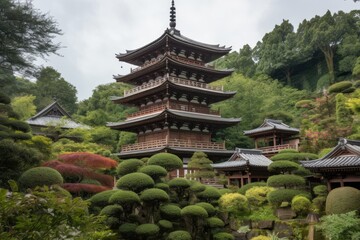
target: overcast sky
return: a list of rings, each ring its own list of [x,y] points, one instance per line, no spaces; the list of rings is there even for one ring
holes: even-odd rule
[[[115,54],[138,48],[154,40],[161,35],[169,25],[169,10],[172,0],[33,0],[34,6],[42,12],[47,13],[57,21],[64,34],[55,40],[65,46],[58,52],[63,56],[50,56],[42,65],[54,67],[65,79],[77,88],[79,101],[90,97],[95,86],[114,82],[113,75],[122,74],[128,74],[130,66],[120,62],[115,58]],[[262,38],[264,34],[272,30],[276,24],[281,24],[283,19],[289,20],[296,28],[303,19],[309,19],[317,15],[322,15],[328,10],[335,12],[341,10],[347,12],[360,7],[360,3],[355,3],[351,0],[175,0],[177,29],[185,36],[205,43],[232,46],[232,49],[238,51],[244,44],[248,44],[252,47]]]

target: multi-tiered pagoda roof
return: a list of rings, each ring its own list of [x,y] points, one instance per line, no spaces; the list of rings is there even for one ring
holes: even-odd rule
[[[143,157],[158,152],[165,151],[179,154],[183,157],[189,157],[196,151],[203,151],[211,157],[224,158],[231,156],[232,152],[225,149],[224,142],[211,142],[212,133],[222,128],[232,126],[238,123],[241,119],[229,118],[221,118],[219,111],[210,108],[211,104],[225,100],[234,96],[236,92],[225,92],[221,86],[214,86],[210,84],[217,80],[230,75],[233,70],[218,70],[212,67],[209,63],[228,53],[232,49],[228,47],[202,43],[183,36],[176,27],[174,2],[172,0],[170,27],[159,38],[140,48],[115,55],[119,60],[137,66],[128,74],[114,76],[115,80],[133,85],[132,89],[125,91],[123,96],[113,97],[112,101],[117,104],[124,104],[138,107],[138,111],[128,116],[125,121],[116,123],[109,123],[108,126],[116,130],[133,132],[137,134],[137,143],[121,147],[120,157]]]

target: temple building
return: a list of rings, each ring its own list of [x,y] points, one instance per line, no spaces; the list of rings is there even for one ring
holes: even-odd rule
[[[87,129],[90,127],[85,125],[75,122],[62,106],[56,101],[50,104],[35,115],[27,120],[25,121],[30,125],[33,135],[43,135],[52,138],[56,136],[50,131],[46,131],[47,128],[52,127],[58,127],[64,130],[78,128],[83,128]]]
[[[258,182],[262,181],[266,182],[270,174],[268,170],[268,166],[273,162],[262,154],[262,150],[236,148],[232,156],[225,162],[220,163],[212,164],[213,168],[219,173],[223,173],[228,179],[228,184],[237,186],[241,187],[248,183],[254,182]]]
[[[300,140],[299,136],[299,129],[290,127],[281,121],[282,120],[265,119],[263,123],[258,127],[254,129],[250,130],[244,131],[244,135],[248,136],[255,140],[255,148],[261,150],[265,156],[270,157],[278,153],[282,150],[287,149],[293,149],[298,150]]]
[[[360,141],[356,140],[340,139],[337,146],[333,148],[331,152],[319,159],[307,161],[301,161],[301,164],[315,174],[315,176],[323,180],[327,185],[329,190],[339,187],[348,186],[354,187],[360,189]]]
[[[139,111],[127,116],[126,121],[107,124],[110,128],[122,131],[137,133],[137,143],[123,146],[119,154],[120,159],[147,157],[159,152],[168,152],[176,154],[186,160],[196,151],[203,151],[213,160],[229,158],[233,152],[226,150],[224,142],[211,142],[212,134],[217,130],[235,125],[241,121],[236,118],[222,118],[218,112],[209,108],[211,104],[231,98],[237,92],[225,92],[222,87],[209,85],[210,83],[230,75],[232,70],[216,70],[209,63],[227,54],[232,49],[224,46],[205,44],[186,37],[176,28],[174,0],[172,3],[170,21],[170,27],[159,38],[140,48],[116,55],[118,60],[138,66],[128,74],[121,76],[114,76],[117,82],[122,82],[133,85],[132,89],[125,91],[124,96],[111,98],[115,104],[123,104],[137,107]]]

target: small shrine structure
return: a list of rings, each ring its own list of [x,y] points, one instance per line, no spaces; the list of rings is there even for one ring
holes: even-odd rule
[[[255,140],[255,148],[261,150],[265,156],[270,157],[276,154],[280,151],[286,149],[294,149],[298,150],[300,140],[299,136],[299,129],[290,127],[281,121],[282,120],[265,119],[263,123],[258,127],[254,129],[244,131],[244,135],[245,135]]]
[[[248,183],[266,181],[270,174],[267,167],[273,162],[270,159],[263,155],[261,150],[251,149],[246,149],[236,148],[235,151],[228,161],[220,163],[212,164],[213,168],[219,173],[223,173],[227,176],[228,180],[228,184],[237,186],[241,187]]]
[[[213,133],[218,130],[235,125],[241,121],[236,118],[222,118],[219,112],[210,108],[211,104],[231,98],[236,92],[225,92],[222,87],[209,84],[232,74],[233,70],[218,70],[213,67],[209,63],[229,53],[231,48],[223,46],[206,44],[191,39],[182,35],[176,27],[176,19],[174,2],[173,0],[170,10],[170,27],[159,38],[140,48],[115,55],[119,60],[137,66],[129,74],[113,76],[116,81],[133,85],[132,89],[125,91],[123,96],[111,98],[115,104],[123,104],[137,107],[138,111],[127,116],[126,120],[122,122],[108,123],[109,128],[117,130],[137,133],[137,141],[133,144],[122,146],[119,157],[124,159],[148,157],[158,152],[169,152],[175,154],[184,159],[188,159],[196,151],[201,151],[205,153],[214,161],[230,157],[233,152],[226,150],[224,142],[213,142],[211,138]]]
[[[354,187],[360,190],[360,140],[350,140],[342,138],[339,141],[337,146],[333,148],[331,152],[319,159],[307,161],[301,161],[301,164],[315,174],[315,176],[323,180],[327,185],[329,190],[339,187],[348,186]]]

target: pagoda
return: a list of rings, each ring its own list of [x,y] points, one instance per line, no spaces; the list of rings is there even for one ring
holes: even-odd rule
[[[172,4],[170,11],[170,27],[159,38],[140,48],[116,55],[118,60],[137,66],[129,74],[114,76],[117,82],[123,82],[134,86],[131,90],[125,91],[123,96],[110,99],[116,104],[123,104],[137,107],[138,111],[127,116],[126,120],[122,122],[108,123],[109,127],[116,130],[132,132],[137,134],[137,143],[123,146],[118,156],[124,159],[133,158],[148,157],[159,152],[168,152],[176,154],[186,160],[196,151],[203,151],[213,160],[228,158],[232,155],[233,151],[227,151],[224,142],[211,142],[212,134],[217,130],[235,125],[240,122],[240,119],[232,118],[222,118],[218,112],[209,108],[211,104],[231,98],[237,92],[225,92],[222,87],[209,85],[212,82],[232,74],[232,70],[216,70],[209,63],[227,54],[231,49],[224,46],[205,44],[183,36],[176,27],[174,0]]]

